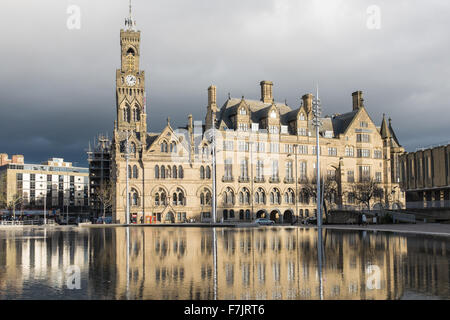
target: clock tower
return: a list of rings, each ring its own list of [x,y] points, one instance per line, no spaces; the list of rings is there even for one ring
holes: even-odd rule
[[[146,110],[145,105],[146,101],[145,86],[145,72],[140,69],[140,31],[135,30],[135,22],[132,18],[131,13],[131,4],[129,18],[125,19],[125,29],[120,30],[121,62],[121,68],[116,70],[116,103],[117,119],[115,125],[115,132],[130,132],[130,136],[135,135],[136,139],[142,142],[145,141],[147,129],[146,118]]]

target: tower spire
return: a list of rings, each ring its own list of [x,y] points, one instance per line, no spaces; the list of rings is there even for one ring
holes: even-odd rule
[[[132,12],[132,2],[133,1],[129,0],[129,17],[125,19],[125,26],[129,29],[127,30],[131,30],[135,31],[135,29],[136,23],[134,19],[133,21]]]

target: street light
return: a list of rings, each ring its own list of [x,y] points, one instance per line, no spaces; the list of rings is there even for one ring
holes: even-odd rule
[[[299,222],[298,205],[298,183],[297,162],[297,149],[298,145],[296,144],[292,147],[294,147],[295,163],[295,186],[296,184],[295,190],[296,188],[294,200],[296,205],[296,210],[295,214],[297,217],[297,223]],[[288,154],[288,158],[289,157],[293,154]]]
[[[321,102],[319,97],[318,86],[316,96],[313,101],[313,107],[312,109],[314,117],[313,120],[313,124],[316,130],[316,154],[317,162],[316,166],[317,172],[317,225],[320,228],[322,225],[321,204],[320,177],[320,150],[319,135],[319,131],[321,124],[320,118],[321,112]]]

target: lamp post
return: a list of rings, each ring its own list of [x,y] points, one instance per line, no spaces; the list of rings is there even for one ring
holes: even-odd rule
[[[313,122],[316,132],[316,157],[317,161],[316,165],[317,173],[317,193],[316,191],[317,199],[317,226],[320,228],[322,225],[321,203],[320,176],[320,148],[319,135],[319,131],[321,124],[320,118],[321,110],[321,101],[320,103],[318,88],[317,89],[316,96],[313,101],[313,116],[314,114]]]
[[[212,200],[212,207],[213,223],[216,223],[216,218],[217,220],[216,213],[216,146],[215,131],[216,129],[215,118],[213,115],[212,120],[212,150],[212,193],[213,191]]]
[[[48,224],[47,223],[46,218],[46,200],[47,196],[45,193],[44,198],[44,225]]]
[[[294,150],[295,166],[295,195],[294,199],[296,207],[296,211],[295,214],[297,217],[297,224],[299,221],[298,206],[298,176],[297,161],[298,163],[297,156],[297,149],[298,145],[296,144],[294,145],[293,146]],[[288,158],[289,157],[293,154],[288,154]]]

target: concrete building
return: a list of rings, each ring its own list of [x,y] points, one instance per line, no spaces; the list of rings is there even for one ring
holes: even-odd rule
[[[261,99],[233,98],[230,95],[219,110],[217,98],[217,88],[213,85],[208,88],[208,102],[206,107],[205,124],[196,121],[189,115],[187,127],[176,129],[172,127],[169,118],[163,131],[155,133],[147,131],[147,116],[145,98],[145,72],[140,69],[140,31],[134,30],[134,22],[120,32],[121,58],[121,68],[116,71],[116,97],[117,103],[112,152],[112,179],[115,185],[115,202],[113,208],[113,219],[125,222],[127,196],[130,204],[130,218],[146,222],[181,222],[191,218],[200,221],[211,221],[211,199],[213,195],[211,145],[213,130],[217,148],[216,177],[217,220],[232,221],[246,221],[259,217],[267,217],[279,222],[290,222],[297,218],[315,215],[315,198],[306,195],[306,186],[314,181],[316,160],[316,138],[312,123],[313,94],[304,94],[301,106],[294,107],[284,103],[275,101],[272,81],[261,81]],[[404,196],[399,187],[398,156],[404,152],[395,134],[390,121],[383,120],[378,128],[365,109],[362,91],[357,91],[352,94],[353,105],[343,114],[323,117],[320,133],[321,177],[336,181],[336,187],[329,196],[329,207],[356,207],[355,198],[351,191],[354,184],[372,179],[383,189],[385,195],[370,203],[371,207],[392,206],[395,198],[397,208],[404,205]],[[127,193],[127,171],[129,188]]]
[[[401,186],[406,192],[406,202],[407,208],[421,209],[424,208],[450,208],[450,144],[418,149],[414,152],[404,153],[400,158],[402,182]]]
[[[89,177],[87,168],[73,167],[71,162],[66,162],[60,158],[53,158],[40,164],[25,164],[23,156],[15,156],[20,161],[12,161],[0,166],[0,191],[8,203],[16,196],[22,197],[23,201],[23,207],[31,209],[43,207],[45,199],[47,209],[63,209],[63,207],[88,207],[88,187]]]

